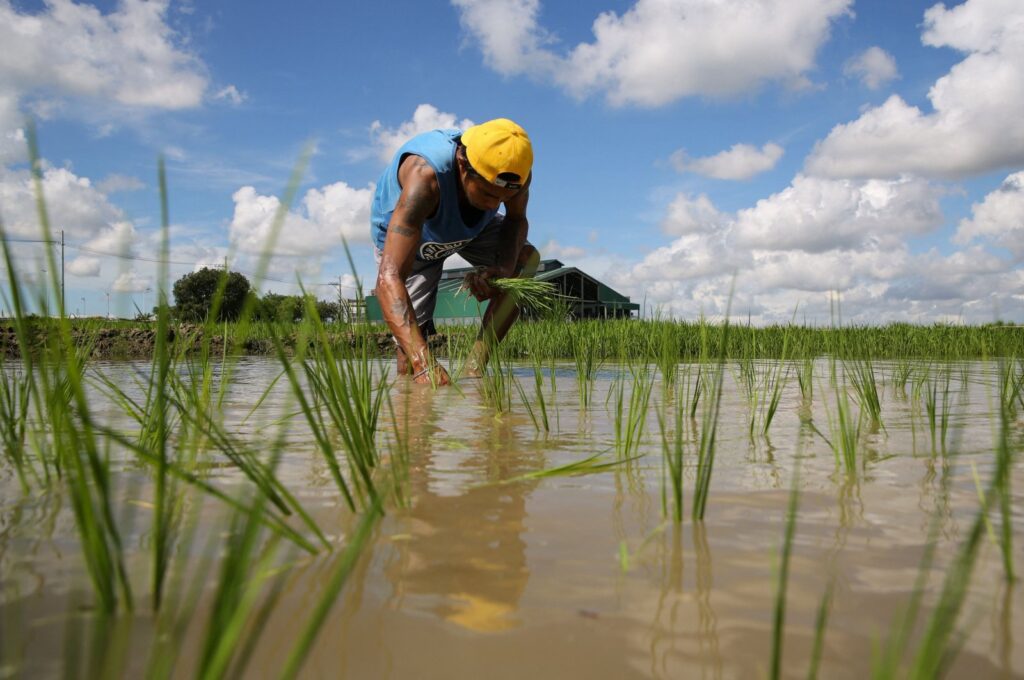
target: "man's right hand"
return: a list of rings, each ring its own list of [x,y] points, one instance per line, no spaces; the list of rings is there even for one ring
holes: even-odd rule
[[[427,370],[422,370],[414,375],[414,382],[421,384],[431,384],[435,386],[451,385],[451,380],[449,375],[444,367],[436,363],[431,363]]]

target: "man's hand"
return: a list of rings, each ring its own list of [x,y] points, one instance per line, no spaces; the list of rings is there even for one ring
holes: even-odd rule
[[[478,301],[482,301],[493,298],[497,294],[497,290],[490,285],[489,280],[499,278],[506,278],[511,275],[498,266],[491,266],[489,267],[481,267],[465,275],[463,285]]]
[[[436,386],[451,385],[451,380],[449,375],[444,367],[436,363],[430,363],[427,367],[414,375],[414,382],[421,384],[431,384]]]

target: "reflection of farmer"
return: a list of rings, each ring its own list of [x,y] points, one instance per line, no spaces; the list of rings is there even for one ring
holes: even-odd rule
[[[525,539],[528,498],[538,481],[528,480],[499,485],[483,483],[510,479],[543,466],[543,456],[518,439],[512,426],[481,411],[471,411],[450,421],[447,401],[442,409],[431,390],[399,390],[394,403],[399,428],[409,423],[404,435],[414,462],[408,475],[409,507],[397,513],[396,530],[401,538],[395,542],[397,559],[389,562],[384,570],[394,589],[390,607],[410,611],[427,611],[452,624],[478,632],[493,632],[515,628],[521,624],[517,608],[530,578]],[[454,452],[438,444],[438,431],[457,435],[461,445]]]
[[[479,370],[487,360],[489,339],[500,341],[519,314],[512,301],[489,285],[489,279],[533,274],[540,256],[527,241],[528,223],[526,213],[533,155],[531,143],[524,129],[508,119],[496,119],[465,130],[437,130],[417,135],[400,148],[379,180],[372,207],[372,232],[379,264],[376,292],[384,317],[397,341],[398,374],[412,373],[417,382],[449,383],[447,371],[432,360],[426,339],[433,330],[433,313],[444,259],[457,252],[478,270],[466,276],[466,286],[478,300],[490,299],[472,359]],[[504,217],[496,211],[504,203]]]

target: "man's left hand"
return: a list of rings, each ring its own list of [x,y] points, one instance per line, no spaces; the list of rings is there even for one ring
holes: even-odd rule
[[[463,286],[468,289],[473,296],[479,301],[487,300],[495,296],[498,292],[488,283],[492,279],[505,277],[509,276],[500,267],[494,266],[478,268],[474,271],[467,273],[464,278]]]

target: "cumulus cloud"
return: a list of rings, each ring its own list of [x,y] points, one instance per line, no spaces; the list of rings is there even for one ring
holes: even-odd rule
[[[101,272],[101,262],[99,258],[88,256],[80,256],[69,262],[67,269],[68,273],[80,277],[98,277]]]
[[[458,120],[455,114],[441,111],[431,104],[425,103],[416,107],[411,120],[403,122],[395,128],[386,127],[381,121],[377,120],[371,124],[370,132],[374,147],[380,160],[388,163],[395,153],[404,143],[417,134],[435,129],[448,128],[465,129],[474,125],[474,121],[467,119]]]
[[[79,176],[67,169],[49,167],[43,171],[42,186],[48,212],[51,229],[56,235],[63,229],[67,237],[73,240],[80,240],[93,238],[111,225],[124,220],[122,211],[108,201],[106,196],[94,186],[88,178]],[[19,236],[39,238],[42,233],[30,174],[26,171],[0,171],[0,216],[8,233]]]
[[[369,243],[370,204],[372,200],[373,185],[361,189],[348,186],[345,182],[339,182],[317,189],[311,189],[305,195],[298,209],[288,211],[274,247],[274,254],[293,257],[311,257],[325,255],[342,244],[343,236],[350,243]],[[229,231],[231,243],[245,253],[261,253],[267,246],[275,216],[281,205],[277,197],[258,194],[252,186],[244,186],[233,194],[235,208]]]
[[[144,293],[153,288],[153,278],[139,273],[133,269],[121,273],[114,281],[111,286],[112,292],[129,293]]]
[[[5,47],[0,54],[0,83],[6,91],[24,92],[41,89],[67,94],[106,98],[123,105],[177,109],[198,106],[208,84],[202,63],[193,55],[181,48],[174,32],[165,21],[168,0],[123,0],[115,11],[105,15],[94,6],[63,0],[49,0],[41,13],[21,12],[5,0],[0,5],[0,41]]]
[[[789,187],[735,213],[721,211],[705,196],[678,195],[668,206],[661,226],[676,239],[650,252],[634,266],[611,269],[606,276],[613,287],[667,313],[692,318],[700,314],[722,316],[731,303],[732,314],[759,323],[788,321],[798,307],[799,321],[825,323],[831,319],[831,299],[838,294],[844,320],[860,323],[931,322],[938,320],[992,321],[996,313],[1024,316],[1024,279],[1016,260],[994,254],[978,244],[945,254],[932,250],[925,253],[912,253],[907,238],[933,230],[944,222],[938,202],[943,190],[920,179],[874,180],[831,180],[797,175]],[[1013,176],[975,208],[973,220],[963,222],[956,240],[965,243],[977,238],[1004,244],[1020,237],[1017,233],[1007,239],[1004,226],[1014,224],[1022,177]]]
[[[976,240],[984,241],[1009,250],[1018,263],[1024,259],[1024,172],[1017,172],[1007,177],[998,189],[990,193],[980,202],[972,205],[972,218],[961,220],[954,238],[955,243],[966,244]]]
[[[833,249],[855,249],[874,244],[887,247],[900,243],[907,235],[926,233],[942,224],[943,216],[939,204],[940,190],[923,180],[910,178],[895,180],[831,180],[798,175],[787,189],[757,202],[754,207],[739,211],[735,223],[735,238],[737,243],[749,248],[788,250],[796,249],[812,252],[822,252]]]
[[[716,230],[724,226],[728,221],[728,216],[718,211],[708,196],[704,194],[694,197],[680,192],[669,205],[666,216],[661,223],[662,230],[668,235],[682,235]]]
[[[868,89],[875,90],[899,76],[895,58],[880,47],[872,46],[857,56],[847,61],[844,65],[843,73],[848,77],[859,79]]]
[[[749,144],[735,144],[729,149],[708,157],[689,158],[683,149],[672,154],[671,161],[676,170],[680,172],[691,172],[716,179],[737,180],[747,179],[772,169],[781,158],[784,152],[782,147],[774,143],[767,143],[759,149]]]
[[[932,110],[928,113],[894,95],[881,105],[867,110],[857,120],[836,126],[809,156],[806,165],[808,173],[832,177],[893,177],[904,173],[953,178],[1024,164],[1024,83],[1024,4],[1014,0],[970,0],[951,9],[937,4],[925,12],[923,42],[932,47],[949,47],[966,53],[966,57],[933,84],[928,94]]]
[[[729,96],[751,91],[768,80],[798,85],[807,82],[807,73],[813,69],[817,50],[827,40],[833,21],[849,14],[850,0],[639,0],[622,15],[609,11],[601,14],[592,22],[593,42],[581,43],[564,53],[553,48],[554,38],[539,25],[539,0],[453,0],[465,30],[479,45],[488,66],[505,75],[525,74],[558,84],[579,97],[602,92],[612,105],[659,106],[687,96]]]

